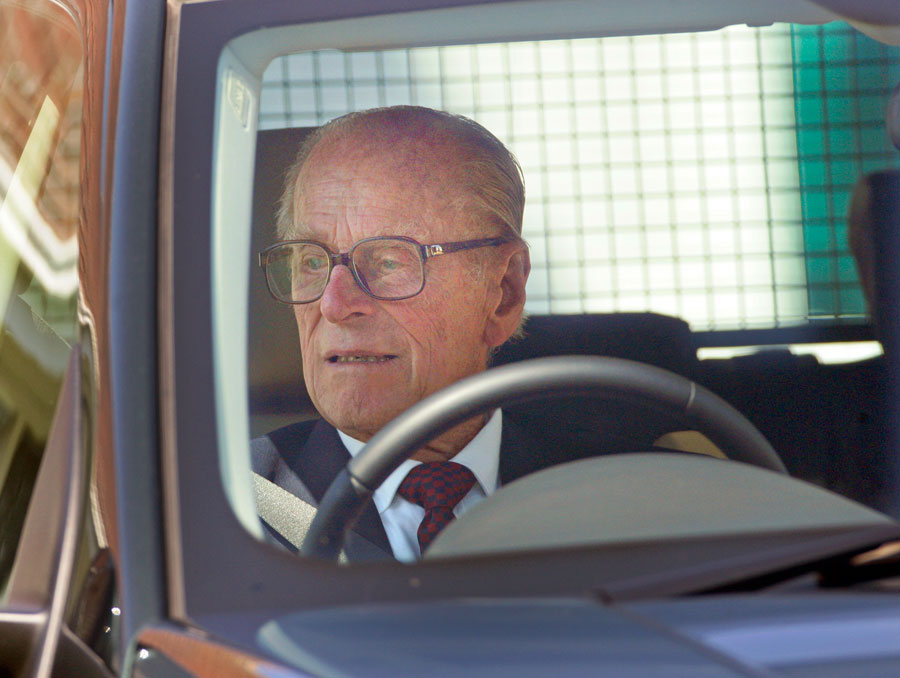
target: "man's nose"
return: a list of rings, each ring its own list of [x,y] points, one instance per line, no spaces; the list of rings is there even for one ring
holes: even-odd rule
[[[363,291],[357,283],[351,270],[346,265],[337,265],[332,269],[329,281],[320,300],[320,310],[324,318],[330,322],[337,323],[356,315],[367,315],[373,311],[375,300]]]

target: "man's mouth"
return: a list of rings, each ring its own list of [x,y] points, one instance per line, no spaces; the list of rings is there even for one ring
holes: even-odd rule
[[[393,355],[334,355],[327,358],[328,362],[333,364],[354,363],[385,363],[397,357]]]

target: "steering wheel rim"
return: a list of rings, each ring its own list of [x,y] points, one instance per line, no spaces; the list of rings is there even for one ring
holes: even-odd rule
[[[552,395],[575,395],[589,392],[612,396],[636,397],[668,407],[691,421],[725,452],[727,458],[783,473],[788,472],[778,455],[765,438],[746,417],[714,393],[681,376],[654,366],[617,358],[589,356],[561,356],[523,361],[488,370],[458,382],[422,400],[384,427],[334,480],[324,496],[302,546],[301,555],[330,560],[337,560],[346,533],[359,517],[367,499],[398,466],[442,431],[494,408]]]

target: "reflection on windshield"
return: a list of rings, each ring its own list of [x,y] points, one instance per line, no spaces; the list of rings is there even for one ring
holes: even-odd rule
[[[79,184],[82,108],[82,49],[71,18],[57,4],[39,0],[11,3],[0,0],[0,319],[0,536],[0,590],[8,575],[31,490],[44,447],[70,349],[76,335],[76,302],[78,287],[77,231],[80,207]]]

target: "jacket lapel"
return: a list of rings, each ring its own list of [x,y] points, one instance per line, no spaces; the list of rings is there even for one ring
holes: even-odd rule
[[[318,506],[331,483],[351,458],[334,428],[322,419],[300,422],[270,432],[267,436],[274,448],[274,460],[262,445],[254,450],[254,470],[314,506]],[[371,499],[366,502],[363,513],[356,525],[347,535],[344,551],[350,561],[393,560],[393,553],[376,508]]]
[[[314,426],[298,459],[297,473],[305,480],[318,505],[332,481],[352,458],[339,438],[336,429],[323,420],[319,420]],[[352,531],[369,543],[355,544],[357,540],[348,534],[345,550],[349,559],[354,560],[354,553],[362,558],[371,561],[376,554],[369,546],[383,551],[386,557],[393,558],[393,552],[373,500],[369,499],[366,503],[364,510]]]

